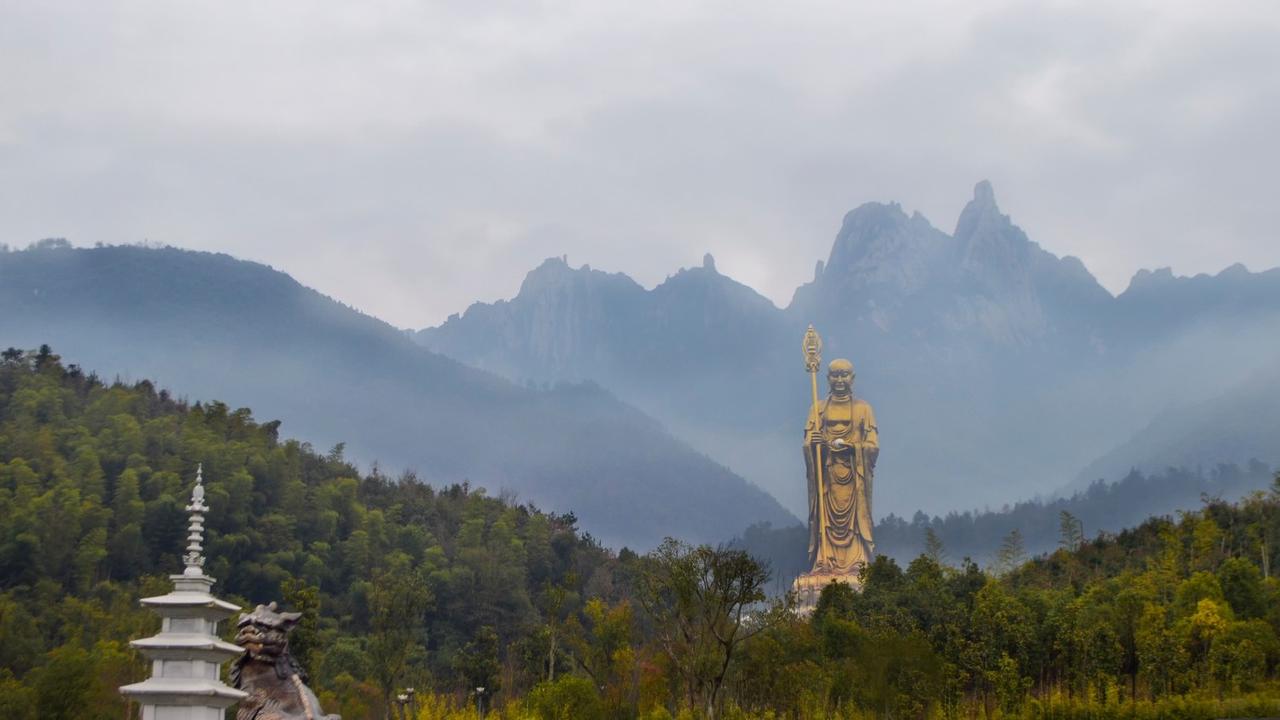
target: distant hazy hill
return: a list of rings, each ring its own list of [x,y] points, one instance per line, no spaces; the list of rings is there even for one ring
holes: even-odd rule
[[[516,298],[488,305],[478,303],[440,327],[421,331],[415,337],[428,348],[518,381],[548,382],[594,380],[650,414],[661,417],[667,427],[741,473],[752,469],[755,482],[775,492],[786,484],[777,482],[799,456],[798,447],[776,441],[796,434],[791,422],[804,409],[809,387],[797,358],[799,339],[790,337],[788,320],[768,299],[718,272],[709,256],[702,267],[681,270],[650,291],[624,275],[571,267],[561,258],[550,259],[528,274]]]
[[[904,566],[926,551],[926,532],[931,528],[942,544],[945,558],[955,564],[966,558],[988,567],[992,565],[1003,542],[1014,529],[1020,533],[1028,556],[1053,551],[1062,543],[1062,512],[1069,513],[1079,524],[1085,538],[1117,532],[1140,523],[1149,516],[1168,516],[1200,508],[1206,498],[1234,502],[1251,493],[1274,487],[1273,470],[1264,463],[1253,462],[1246,465],[1224,464],[1202,469],[1168,468],[1152,474],[1134,471],[1114,482],[1095,482],[1080,491],[1056,499],[1020,501],[994,510],[971,510],[932,517],[918,512],[910,520],[892,515],[882,520],[876,528],[876,552],[894,558]],[[807,529],[799,524],[785,527],[758,525],[747,529],[734,543],[769,563],[775,570],[776,589],[785,589],[805,569],[808,537]]]
[[[1151,423],[1089,465],[1079,475],[1074,486],[1083,487],[1101,478],[1118,477],[1134,468],[1148,473],[1170,467],[1211,467],[1249,457],[1273,465],[1280,465],[1280,366],[1257,374],[1223,395],[1199,403],[1175,404],[1156,416]]]
[[[796,521],[772,497],[667,433],[658,423],[595,386],[583,384],[533,390],[422,349],[400,331],[304,287],[282,272],[224,255],[136,247],[52,248],[0,253],[0,346],[31,348],[47,342],[69,362],[109,377],[148,378],[196,398],[213,397],[254,408],[261,418],[282,418],[290,435],[309,440],[321,449],[346,441],[348,456],[366,462],[379,460],[390,473],[412,467],[430,482],[469,481],[495,492],[506,489],[547,508],[577,513],[584,528],[606,542],[647,547],[669,534],[692,540],[722,541],[755,520]]]
[[[798,441],[809,393],[798,350],[803,329],[812,322],[825,337],[827,359],[847,355],[858,367],[858,391],[875,405],[883,443],[876,494],[876,514],[998,505],[1067,486],[1088,464],[1118,448],[1169,408],[1226,398],[1222,410],[1243,425],[1265,419],[1249,407],[1231,404],[1228,392],[1263,368],[1280,363],[1280,270],[1254,274],[1236,265],[1215,276],[1176,278],[1166,271],[1139,272],[1127,292],[1112,297],[1076,258],[1060,258],[1042,248],[999,209],[991,185],[982,182],[949,234],[895,204],[867,203],[846,215],[830,254],[784,309],[717,272],[711,260],[648,290],[625,277],[551,260],[532,272],[514,299],[473,306],[439,326],[416,333],[418,341],[436,351],[519,380],[593,379],[651,414],[715,458],[775,494],[797,513],[805,504]],[[1199,433],[1204,454],[1247,463],[1250,457],[1220,443],[1221,435]]]

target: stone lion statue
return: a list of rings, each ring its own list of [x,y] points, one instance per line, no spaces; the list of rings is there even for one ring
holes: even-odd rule
[[[289,653],[287,636],[300,619],[301,613],[277,613],[277,603],[272,602],[268,605],[258,605],[252,613],[242,614],[237,622],[238,632],[234,642],[245,649],[244,654],[233,662],[230,672],[231,685],[248,693],[249,697],[239,703],[235,720],[341,720],[340,715],[324,714],[315,693],[306,685],[306,673]]]

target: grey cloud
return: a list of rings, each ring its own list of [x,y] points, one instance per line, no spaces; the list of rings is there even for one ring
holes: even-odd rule
[[[1114,291],[1139,267],[1171,264],[1179,273],[1214,272],[1237,260],[1257,269],[1280,264],[1272,174],[1280,161],[1280,9],[1270,3],[1154,4],[1100,7],[1012,4],[694,3],[172,3],[107,1],[74,7],[34,3],[0,5],[0,240],[18,245],[52,234],[80,243],[154,241],[230,253],[270,263],[333,296],[405,327],[433,324],[473,302],[511,295],[527,269],[551,254],[630,274],[649,285],[711,250],[721,269],[784,304],[828,249],[843,212],[865,200],[897,200],[949,230],[975,179],[993,179],[1005,210],[1048,250],[1079,256]]]

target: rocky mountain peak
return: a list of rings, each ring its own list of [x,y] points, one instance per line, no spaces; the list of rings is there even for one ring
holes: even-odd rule
[[[868,202],[846,214],[826,265],[828,269],[841,272],[849,272],[869,258],[888,251],[895,240],[902,238],[909,223],[908,217],[897,203]]]
[[[529,271],[522,283],[519,294],[534,293],[551,286],[559,285],[573,275],[574,271],[567,262],[567,256],[549,257],[535,268]]]
[[[859,296],[858,305],[865,305],[868,297],[863,294],[872,290],[884,300],[896,300],[921,290],[927,285],[951,239],[935,228],[919,212],[908,216],[900,204],[871,202],[862,205],[846,214],[827,261],[815,268],[813,284],[815,291],[824,296],[830,294],[840,302],[848,302]],[[798,296],[808,294],[807,290],[798,292]]]
[[[958,241],[968,244],[975,239],[1000,234],[1013,225],[1008,217],[1001,214],[995,197],[993,186],[989,181],[983,180],[975,185],[973,198],[964,208],[957,222],[954,236]]]
[[[1034,272],[1034,265],[1058,265],[1058,259],[1031,242],[1022,229],[1013,223],[1009,216],[1001,213],[990,182],[985,180],[975,185],[973,198],[962,211],[953,236],[960,266],[972,278],[976,279],[989,289],[1021,287],[1030,282],[1029,273]]]
[[[622,273],[609,273],[592,269],[590,265],[583,265],[578,268],[571,267],[566,256],[560,256],[547,259],[527,274],[516,297],[528,298],[570,286],[591,288],[603,286],[621,286],[626,290],[643,289],[628,276]]]
[[[1244,264],[1237,262],[1222,270],[1217,277],[1230,278],[1243,278],[1250,277],[1252,274]]]
[[[1250,271],[1247,266],[1241,263],[1235,263],[1214,274],[1202,273],[1192,276],[1175,275],[1170,267],[1162,267],[1154,270],[1140,269],[1134,274],[1125,292],[1137,291],[1141,292],[1162,290],[1172,287],[1180,287],[1191,286],[1221,288],[1240,287],[1276,287],[1275,283],[1280,279],[1280,268],[1255,273]]]
[[[1175,280],[1171,267],[1162,267],[1154,270],[1146,269],[1139,269],[1131,279],[1127,291],[1136,290],[1142,290],[1161,286]]]
[[[993,186],[989,180],[984,179],[975,184],[973,202],[988,205],[994,207],[996,204]]]

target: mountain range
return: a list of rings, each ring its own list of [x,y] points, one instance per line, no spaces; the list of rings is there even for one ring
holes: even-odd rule
[[[882,430],[875,513],[945,512],[1082,488],[1102,476],[1117,480],[1132,468],[1162,469],[1168,464],[1280,461],[1280,383],[1263,376],[1280,361],[1280,269],[1255,274],[1236,264],[1214,276],[1176,277],[1167,269],[1137,272],[1126,291],[1114,296],[1075,257],[1058,257],[1034,242],[999,208],[990,182],[979,182],[950,234],[895,203],[867,203],[846,214],[829,256],[783,308],[718,271],[711,256],[648,290],[620,273],[573,267],[557,257],[532,270],[511,300],[475,304],[441,324],[412,334],[424,347],[515,380],[538,383],[592,380],[657,418],[683,438],[801,512],[805,502],[798,442],[810,395],[798,347],[805,327],[813,323],[824,337],[827,357],[848,356],[857,366],[857,392],[874,404]]]
[[[621,273],[571,266],[565,258],[551,258],[532,270],[510,300],[474,304],[437,327],[403,332],[301,285],[280,270],[218,254],[154,247],[73,248],[55,240],[0,254],[0,347],[51,345],[66,361],[111,377],[148,378],[192,400],[215,397],[285,422],[286,432],[323,448],[345,442],[347,458],[440,483],[465,481],[580,517],[583,528],[608,544],[649,548],[668,535],[694,541],[721,542],[760,522],[783,528],[798,523],[806,505],[799,440],[810,397],[799,341],[809,323],[824,335],[826,358],[849,357],[857,367],[856,392],[875,405],[882,440],[874,509],[877,517],[976,509],[1082,490],[1098,479],[1222,462],[1280,464],[1280,269],[1255,274],[1236,264],[1213,276],[1178,277],[1168,270],[1140,271],[1118,296],[1101,286],[1078,259],[1056,256],[1031,240],[999,207],[991,184],[982,182],[949,233],[895,203],[867,203],[846,214],[829,253],[784,308],[720,272],[711,256],[648,289]]]
[[[287,433],[325,449],[345,442],[346,457],[397,474],[406,469],[437,485],[464,481],[556,511],[576,513],[583,528],[607,544],[647,549],[669,535],[705,542],[723,541],[758,519],[786,525],[797,522],[775,499],[663,429],[659,423],[590,382],[531,389],[421,348],[397,329],[324,296],[272,268],[223,255],[166,248],[128,247],[73,248],[54,240],[23,251],[0,252],[0,346],[26,348],[48,344],[67,361],[109,378],[146,379],[192,401],[215,398],[236,406],[251,406],[260,419],[282,419]]]

